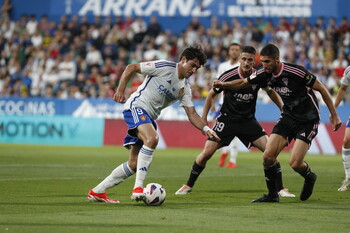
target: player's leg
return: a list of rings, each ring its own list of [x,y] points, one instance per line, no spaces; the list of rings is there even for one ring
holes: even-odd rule
[[[314,185],[316,181],[317,175],[311,171],[309,164],[304,161],[304,158],[309,148],[309,144],[299,139],[296,139],[292,150],[289,163],[292,168],[301,175],[305,179],[303,188],[300,195],[300,199],[303,201],[307,200],[311,195],[312,194]]]
[[[230,148],[229,146],[225,146],[225,147],[220,148],[220,156],[218,164],[221,168],[222,167],[225,165],[226,159],[228,156],[230,152]]]
[[[276,185],[277,185],[278,195],[281,197],[295,197],[295,195],[291,193],[290,193],[288,189],[283,187],[282,170],[280,164],[280,163],[277,159],[276,161],[277,170]],[[263,135],[265,136],[262,136],[253,142],[253,145],[259,149],[260,151],[264,152],[268,140],[268,136],[267,135]]]
[[[181,187],[175,194],[178,195],[189,194],[187,193],[191,192],[194,185],[199,176],[204,169],[208,160],[210,159],[215,152],[220,146],[220,143],[219,143],[215,141],[207,140],[204,148],[200,154],[197,157],[192,167],[189,178],[186,184]]]
[[[277,183],[277,179],[279,167],[277,163],[277,155],[281,152],[288,142],[286,138],[278,134],[273,133],[268,140],[265,150],[263,154],[264,167],[265,179],[267,187],[269,192],[268,195],[264,195],[264,196],[253,201],[254,202],[278,202],[279,200],[278,196]]]
[[[110,188],[114,187],[122,182],[127,178],[131,176],[135,173],[138,153],[141,148],[141,146],[137,144],[133,144],[135,145],[130,145],[130,151],[129,160],[121,164],[111,172],[109,176],[108,176],[100,183],[95,187],[89,191],[88,195],[88,199],[92,201],[95,201],[111,203],[119,203],[119,201],[115,200],[111,200],[111,199],[107,197],[106,191]]]
[[[280,164],[278,160],[276,160],[277,171],[276,184],[277,185],[278,195],[281,197],[295,197],[295,195],[291,193],[290,193],[288,189],[283,187],[282,170]],[[268,140],[268,136],[267,135],[263,135],[265,136],[262,136],[253,142],[253,145],[261,151],[264,152]]]
[[[228,146],[230,150],[230,160],[228,164],[227,163],[226,168],[233,168],[237,167],[237,158],[238,152],[239,140],[236,136],[231,142],[229,146]]]
[[[350,189],[350,121],[348,121],[346,127],[345,131],[343,144],[342,151],[342,159],[345,172],[345,178],[343,182],[342,181],[342,186],[337,190],[340,191],[345,191],[349,189]]]
[[[136,133],[137,137],[143,141],[143,145],[140,149],[137,160],[136,177],[133,192],[131,197],[133,200],[140,201],[143,197],[143,193],[144,181],[153,158],[153,153],[158,143],[158,134],[154,126],[150,123],[145,123],[147,124],[142,124],[137,127]]]

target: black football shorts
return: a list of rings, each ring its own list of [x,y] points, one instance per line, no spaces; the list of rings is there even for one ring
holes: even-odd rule
[[[289,143],[294,139],[299,139],[305,142],[310,145],[315,136],[317,135],[319,122],[318,121],[302,122],[297,121],[287,116],[281,116],[279,120],[272,130],[272,133],[280,135],[286,137]]]
[[[222,146],[226,146],[230,144],[234,137],[238,137],[243,144],[248,148],[251,148],[253,142],[266,134],[265,130],[262,128],[255,118],[251,119],[236,120],[222,114],[217,118],[216,123],[213,129],[221,139]],[[208,138],[209,141],[213,139]]]

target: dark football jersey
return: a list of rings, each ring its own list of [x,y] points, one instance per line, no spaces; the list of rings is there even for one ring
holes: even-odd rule
[[[298,121],[302,122],[319,121],[319,109],[316,97],[311,87],[312,87],[316,80],[316,76],[307,71],[304,67],[298,65],[286,63],[282,63],[282,68],[279,74],[275,75],[268,73],[263,69],[257,72],[257,76],[248,78],[249,84],[259,84],[263,87],[269,86],[275,90],[281,97],[284,103],[282,115],[286,115]]]
[[[225,114],[229,117],[233,119],[250,119],[255,118],[255,113],[257,97],[260,86],[259,84],[254,84],[249,87],[244,89],[236,90],[231,90],[218,88],[214,88],[214,90],[217,94],[223,91],[223,103],[220,111],[222,115]],[[239,72],[239,67],[235,67],[223,73],[218,79],[222,82],[226,82],[245,78]],[[253,73],[257,73],[255,69],[253,69]]]

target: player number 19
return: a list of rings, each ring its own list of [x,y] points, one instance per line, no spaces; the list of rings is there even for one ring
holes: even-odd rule
[[[225,124],[222,122],[217,122],[214,128],[214,131],[221,132],[224,128]]]

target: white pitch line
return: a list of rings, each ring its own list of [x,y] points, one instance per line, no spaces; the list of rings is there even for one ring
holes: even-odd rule
[[[88,164],[75,164],[77,165],[69,164],[0,164],[0,167],[5,167],[3,168],[10,167],[8,168],[15,167],[47,167],[52,168],[71,167],[75,168],[79,167],[95,167],[94,165]]]

